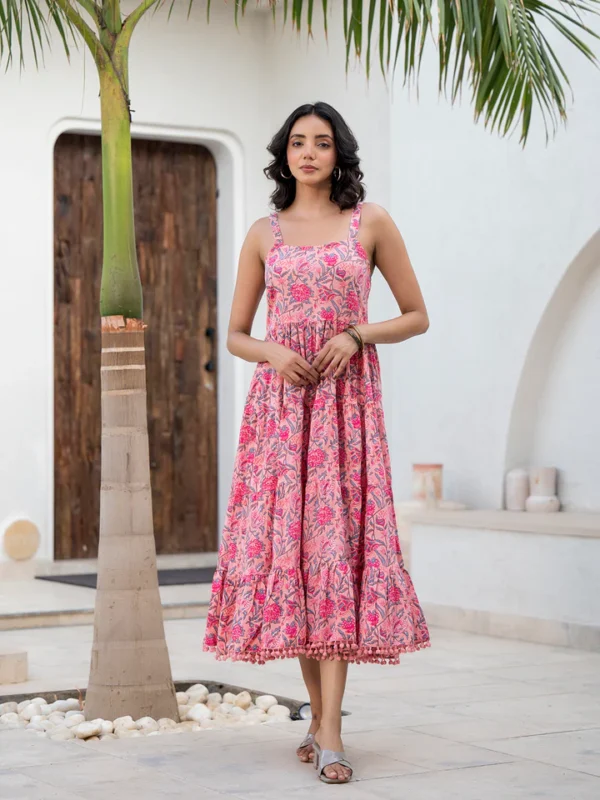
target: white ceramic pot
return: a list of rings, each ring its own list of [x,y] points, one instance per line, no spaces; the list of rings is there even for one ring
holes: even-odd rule
[[[530,493],[532,496],[547,497],[554,497],[557,493],[557,470],[553,467],[532,467],[529,472],[530,488]]]
[[[558,512],[560,508],[560,502],[556,496],[545,496],[531,495],[527,500],[526,505],[527,512],[540,513]]]
[[[412,496],[413,500],[422,502],[429,507],[434,507],[439,504],[442,498],[442,477],[443,465],[439,464],[413,464],[412,479]]]
[[[505,483],[505,506],[507,510],[514,511],[525,511],[527,499],[530,493],[529,486],[529,475],[526,469],[520,468],[516,468],[509,471],[506,476]]]

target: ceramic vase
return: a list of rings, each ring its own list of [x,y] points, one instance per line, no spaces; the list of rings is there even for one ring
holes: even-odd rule
[[[520,468],[516,468],[509,471],[506,476],[505,485],[505,506],[507,510],[514,511],[526,511],[526,502],[529,495],[529,475],[526,469]]]
[[[558,512],[560,508],[560,502],[556,494],[557,486],[557,470],[553,467],[532,467],[529,472],[530,496],[527,498],[526,507],[527,512],[540,513],[551,513]]]
[[[416,501],[422,503],[427,507],[432,508],[437,507],[442,498],[442,477],[443,465],[439,464],[413,464],[412,481],[412,498]]]

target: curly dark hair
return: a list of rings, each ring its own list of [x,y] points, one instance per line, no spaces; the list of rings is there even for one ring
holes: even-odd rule
[[[341,171],[338,179],[333,175],[330,199],[342,210],[353,208],[364,199],[366,192],[362,180],[364,176],[360,168],[357,140],[341,115],[329,104],[323,102],[301,105],[290,115],[271,141],[267,148],[274,158],[264,170],[265,175],[276,183],[276,188],[271,196],[271,203],[277,211],[285,210],[293,203],[296,193],[296,180],[292,177],[285,179],[281,173],[287,165],[287,148],[291,130],[299,118],[314,115],[329,123],[332,128],[337,155],[336,167]]]

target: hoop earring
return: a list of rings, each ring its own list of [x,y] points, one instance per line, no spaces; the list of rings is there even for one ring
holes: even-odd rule
[[[339,166],[336,166],[333,171],[333,176],[338,182],[341,177],[341,170]]]
[[[280,174],[282,178],[286,180],[290,180],[293,176],[292,177],[291,170],[289,175],[285,175],[284,172],[284,168],[280,169]]]

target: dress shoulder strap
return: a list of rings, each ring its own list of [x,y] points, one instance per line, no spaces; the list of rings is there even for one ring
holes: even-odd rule
[[[275,210],[269,214],[270,219],[271,227],[276,244],[283,244],[283,239],[279,223],[279,219],[278,214]]]
[[[354,242],[358,241],[358,235],[360,224],[361,215],[362,207],[362,203],[359,202],[354,209],[351,218],[349,233],[349,241]]]

